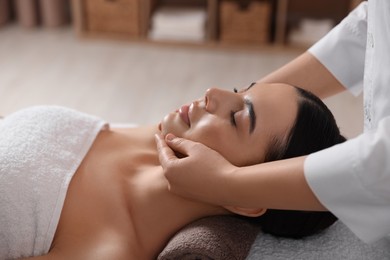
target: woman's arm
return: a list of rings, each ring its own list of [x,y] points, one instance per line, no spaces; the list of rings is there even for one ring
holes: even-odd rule
[[[306,182],[303,171],[304,157],[300,157],[277,162],[273,162],[240,168],[232,165],[218,153],[201,144],[180,138],[169,139],[173,136],[168,134],[165,142],[162,136],[157,135],[156,139],[161,163],[165,171],[165,175],[169,182],[169,187],[172,192],[194,199],[218,205],[248,207],[259,207],[281,209],[325,210],[324,206],[317,199]],[[177,158],[171,148],[188,156],[181,159]]]
[[[355,94],[358,94],[361,90],[364,70],[367,27],[367,2],[364,1],[324,37],[307,51],[300,56],[284,66],[272,73],[259,80],[259,82],[269,82],[267,83],[279,82],[286,83],[304,88],[314,93],[322,99],[341,92],[347,88]]]
[[[306,51],[298,57],[272,73],[257,81],[259,82],[268,83],[285,83],[303,88],[310,91],[322,99],[339,93],[345,90],[345,88],[321,62],[314,56],[310,52]]]
[[[260,207],[276,209],[297,210],[303,210],[322,211],[326,209],[315,196],[308,184],[304,175],[304,163],[306,156],[294,158],[255,165],[241,168],[237,168],[234,172],[227,176],[232,188],[227,192],[233,197],[230,200],[239,205],[245,207]]]

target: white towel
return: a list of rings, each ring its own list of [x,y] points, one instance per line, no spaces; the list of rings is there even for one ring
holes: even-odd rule
[[[178,40],[199,42],[204,40],[205,36],[206,10],[202,8],[194,8],[172,7],[160,7],[153,16],[151,29],[149,33],[149,37],[154,40]]]
[[[0,259],[13,259],[22,257],[42,255],[49,251],[58,223],[70,180],[88,151],[100,130],[105,126],[105,122],[98,118],[65,108],[50,106],[40,106],[25,109],[10,115],[0,122]]]

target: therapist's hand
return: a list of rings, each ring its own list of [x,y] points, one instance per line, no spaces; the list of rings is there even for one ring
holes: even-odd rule
[[[230,177],[238,167],[234,166],[218,153],[202,144],[181,138],[175,137],[169,133],[165,138],[157,133],[156,140],[160,163],[164,169],[164,173],[169,183],[169,190],[174,193],[192,199],[216,205],[229,205],[230,200],[229,196],[232,196],[230,187],[233,183],[230,181]]]

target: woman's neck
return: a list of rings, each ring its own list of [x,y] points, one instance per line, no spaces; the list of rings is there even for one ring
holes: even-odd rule
[[[183,227],[193,221],[206,216],[223,214],[227,214],[226,210],[206,204],[193,201],[180,197],[168,191],[168,184],[163,174],[163,170],[158,161],[158,156],[154,139],[157,128],[139,128],[128,131],[129,141],[129,154],[127,155],[126,180],[127,185],[126,190],[128,197],[129,208],[131,209],[131,217],[142,247],[147,248],[146,252],[160,252],[170,237]]]

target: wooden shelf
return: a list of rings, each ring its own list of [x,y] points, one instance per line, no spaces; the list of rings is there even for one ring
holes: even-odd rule
[[[187,4],[202,5],[205,9],[207,20],[205,32],[205,40],[204,44],[223,44],[220,40],[221,16],[220,9],[222,1],[235,1],[233,0],[72,0],[73,23],[77,33],[82,36],[102,37],[120,39],[137,39],[148,40],[148,34],[151,27],[151,20],[154,12],[159,6],[172,4],[180,5]],[[316,5],[309,0],[261,0],[270,3],[270,21],[268,21],[269,31],[269,44],[284,45],[287,41],[292,15],[297,10],[307,10],[307,12],[314,12],[319,10],[314,10]],[[352,2],[356,3],[356,0],[330,0],[333,4],[328,4],[328,16],[333,17],[335,12],[338,14],[337,18],[347,15],[350,9],[344,7],[351,6]],[[236,2],[248,2],[244,1],[236,0]],[[305,15],[303,11],[299,15]],[[115,5],[120,6],[115,9]],[[116,21],[110,21],[111,18]],[[115,27],[116,29],[109,29]],[[132,6],[133,10],[129,7]]]
[[[151,6],[150,8],[151,0],[72,0],[72,7],[73,21],[76,32],[80,35],[87,35],[108,37],[129,38],[139,38],[146,37],[148,30]]]

